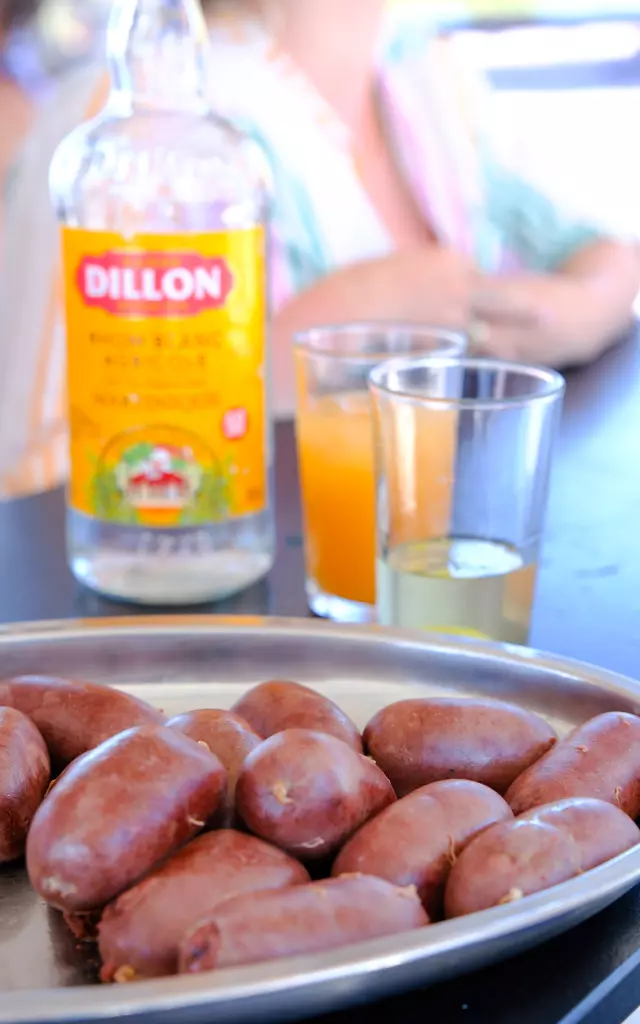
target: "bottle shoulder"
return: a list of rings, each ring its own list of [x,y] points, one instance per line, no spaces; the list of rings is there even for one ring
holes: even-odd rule
[[[61,142],[53,158],[50,175],[52,197],[62,220],[69,220],[71,210],[90,203],[104,205],[107,197],[147,197],[149,201],[171,197],[182,205],[217,203],[252,205],[256,219],[261,219],[271,191],[270,169],[262,151],[251,138],[228,121],[212,112],[143,110],[123,111],[110,104],[102,114],[77,128]]]

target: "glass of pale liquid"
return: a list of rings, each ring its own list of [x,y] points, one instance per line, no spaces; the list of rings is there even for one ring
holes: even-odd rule
[[[382,624],[527,645],[529,634],[553,450],[565,389],[563,376],[547,369],[491,359],[434,355],[423,358],[395,359],[375,368],[369,377],[374,409],[377,480],[377,620]],[[437,462],[433,459],[434,446],[441,452]]]
[[[380,322],[318,327],[298,335],[295,341],[297,388],[296,428],[303,513],[307,595],[310,608],[315,614],[342,622],[369,622],[375,617],[375,487],[372,402],[368,387],[369,372],[378,364],[393,357],[434,353],[457,355],[465,350],[465,339],[460,335],[413,324]],[[434,446],[433,487],[432,501],[437,504],[444,500],[438,493],[440,452],[446,448],[446,442]]]

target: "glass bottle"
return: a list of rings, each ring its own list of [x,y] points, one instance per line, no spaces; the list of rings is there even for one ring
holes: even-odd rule
[[[207,100],[209,40],[198,0],[116,0],[107,38],[111,93],[101,115],[74,131],[57,149],[50,175],[52,198],[62,227],[66,305],[71,452],[68,510],[68,547],[71,569],[81,582],[106,595],[145,604],[186,604],[221,598],[244,589],[267,573],[273,562],[272,446],[266,379],[267,276],[265,230],[269,172],[252,141],[214,113]]]

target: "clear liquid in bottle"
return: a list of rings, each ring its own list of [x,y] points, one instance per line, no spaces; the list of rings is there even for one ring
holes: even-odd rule
[[[71,465],[68,504],[68,550],[71,569],[81,582],[108,596],[145,604],[187,604],[221,598],[246,588],[270,571],[275,548],[272,494],[272,446],[266,378],[267,269],[265,231],[269,173],[253,142],[215,114],[208,103],[208,34],[197,0],[116,0],[107,37],[112,92],[100,116],[74,131],[59,147],[51,167],[51,195],[62,226],[66,304]]]

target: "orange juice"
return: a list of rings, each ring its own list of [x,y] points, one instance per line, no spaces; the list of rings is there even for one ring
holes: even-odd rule
[[[300,410],[297,427],[308,575],[323,592],[364,604],[375,604],[375,516],[373,430],[369,395],[364,392],[338,397],[311,399],[305,409]]]
[[[373,606],[376,600],[375,569],[376,550],[374,445],[371,401],[367,391],[302,399],[298,415],[297,428],[308,576],[322,593]],[[407,500],[415,501],[424,512],[420,517],[420,537],[444,535],[448,524],[451,504],[457,417],[449,409],[434,415],[414,439],[410,458],[420,457],[421,469],[417,493],[407,495]],[[403,487],[401,464],[397,486]]]

